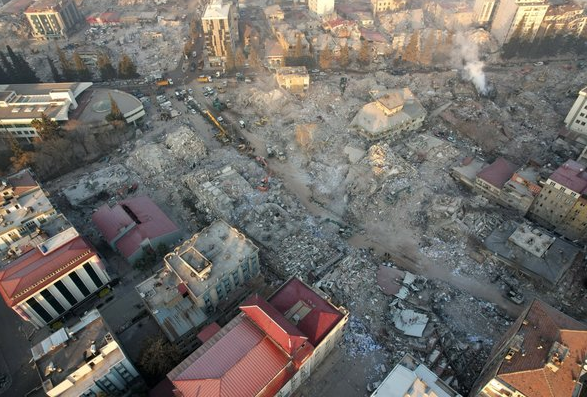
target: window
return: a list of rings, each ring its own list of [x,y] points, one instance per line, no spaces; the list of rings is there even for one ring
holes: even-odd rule
[[[90,263],[87,263],[83,265],[84,270],[86,270],[86,271],[98,289],[100,287],[104,284],[103,283]]]
[[[222,282],[227,293],[231,292],[232,288],[230,281],[228,278],[226,278],[222,280]]]
[[[41,295],[51,306],[60,316],[65,310],[63,307],[51,293],[51,292],[46,289],[40,292]]]
[[[84,296],[88,296],[90,293],[89,289],[86,286],[77,273],[74,271],[69,274],[69,276],[74,283],[78,288],[80,291]]]
[[[52,319],[51,315],[46,311],[34,297],[33,297],[29,299],[25,302],[47,323],[51,321]]]
[[[218,299],[223,299],[225,295],[225,293],[223,289],[221,284],[217,284],[215,288],[218,296]]]

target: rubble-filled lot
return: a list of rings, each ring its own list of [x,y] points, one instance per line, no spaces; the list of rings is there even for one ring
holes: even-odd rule
[[[473,86],[453,71],[394,76],[381,71],[371,75],[347,74],[350,83],[342,97],[338,84],[340,75],[325,76],[314,82],[303,100],[277,88],[271,76],[257,75],[252,83],[234,83],[221,98],[234,104],[222,114],[231,121],[244,120],[248,128],[241,132],[255,150],[254,155],[237,150],[237,144],[222,146],[214,137],[214,129],[199,114],[188,114],[181,104],[173,105],[186,114],[165,122],[152,117],[152,129],[125,144],[106,162],[97,163],[47,184],[49,189],[61,200],[82,187],[93,195],[72,204],[66,215],[96,242],[100,240],[89,220],[92,209],[111,199],[132,195],[149,194],[189,235],[219,216],[245,231],[260,247],[268,278],[298,276],[318,286],[351,311],[351,319],[341,355],[372,369],[355,392],[366,394],[366,384],[380,381],[395,363],[408,351],[420,358],[465,394],[492,347],[522,308],[504,298],[506,289],[514,284],[528,299],[537,296],[579,318],[585,317],[581,269],[573,268],[556,289],[513,273],[479,251],[482,241],[498,223],[518,216],[466,190],[450,177],[449,170],[466,156],[477,155],[489,161],[501,155],[520,165],[530,159],[555,163],[566,159],[550,152],[566,110],[572,105],[573,96],[587,76],[581,70],[569,70],[554,61],[551,65],[491,67],[486,76],[496,87],[494,100],[478,96]],[[369,100],[369,90],[408,86],[430,112],[423,130],[402,138],[369,143],[347,127],[357,111]],[[420,336],[408,336],[399,329],[413,317],[426,322]],[[332,358],[332,372],[320,371],[315,377],[341,376],[352,363]],[[416,282],[406,283],[403,277],[380,275],[381,268],[416,274]],[[300,395],[328,395],[313,382],[301,388]],[[267,145],[285,153],[284,160],[255,158],[267,155]],[[384,293],[385,279],[402,291],[398,296]],[[194,83],[189,86],[199,93],[202,87]],[[101,178],[112,174],[107,184]],[[195,98],[204,104],[211,100]]]

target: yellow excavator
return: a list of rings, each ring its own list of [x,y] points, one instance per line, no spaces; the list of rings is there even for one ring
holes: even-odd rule
[[[228,134],[226,130],[207,109],[206,111],[205,109],[204,113],[209,119],[217,128],[219,132],[218,132],[217,136],[216,136],[219,141],[225,144],[229,143],[230,141],[228,137]]]

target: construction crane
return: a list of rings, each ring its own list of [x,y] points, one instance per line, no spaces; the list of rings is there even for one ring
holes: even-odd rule
[[[217,135],[218,140],[219,140],[223,143],[229,143],[228,134],[226,130],[216,119],[208,110],[204,110],[204,113],[209,119],[217,128],[219,131]]]

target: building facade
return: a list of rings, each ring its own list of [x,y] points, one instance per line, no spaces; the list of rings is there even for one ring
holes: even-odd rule
[[[332,14],[334,12],[334,8],[335,0],[308,0],[308,7],[310,11],[320,16]]]
[[[497,0],[476,0],[474,6],[474,13],[476,22],[481,25],[490,25],[492,22],[494,17],[498,2]]]
[[[73,32],[84,23],[84,19],[73,0],[38,0],[25,11],[25,15],[31,28],[32,35],[34,38],[42,40],[67,38],[69,34]]]
[[[545,16],[550,6],[547,0],[501,0],[497,7],[490,31],[500,45],[506,43],[518,32],[526,40],[533,41],[539,31]]]
[[[279,86],[293,93],[301,94],[309,90],[310,80],[309,74],[305,66],[299,67],[281,67],[276,70],[276,79]]]
[[[395,11],[403,9],[406,7],[407,1],[405,0],[371,0],[372,9],[373,15],[377,15],[380,13],[388,11]]]
[[[126,395],[132,385],[140,382],[139,374],[120,346],[113,332],[109,329],[98,311],[94,309],[82,317],[78,323],[70,327],[65,327],[54,333],[31,349],[34,362],[42,382],[43,388],[46,394],[51,397],[106,396],[119,396]]]
[[[226,61],[226,56],[230,50],[234,56],[237,41],[239,40],[238,23],[238,15],[234,6],[230,3],[225,3],[221,0],[213,0],[206,8],[201,20],[205,41],[205,45],[210,66],[217,67],[222,67]]]
[[[587,144],[587,86],[579,92],[578,96],[566,117],[564,121],[567,128],[572,132],[576,133],[578,137],[574,139]]]
[[[0,293],[7,305],[23,318],[38,328],[56,321],[73,308],[77,306],[109,283],[111,279],[107,272],[103,261],[92,246],[76,232],[74,228],[69,228],[38,244],[0,269]]]

